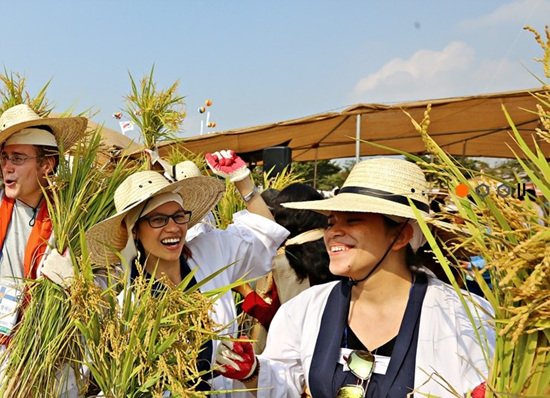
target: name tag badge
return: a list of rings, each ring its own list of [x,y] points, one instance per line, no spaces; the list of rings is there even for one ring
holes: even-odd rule
[[[7,336],[11,335],[18,318],[18,308],[20,296],[20,292],[16,289],[12,287],[4,285],[0,285],[0,334]]]
[[[391,357],[380,355],[375,355],[375,362],[373,372],[374,373],[382,375],[385,375],[390,361]],[[343,371],[349,371],[349,367],[348,367],[346,359],[353,350],[348,348],[341,348],[339,360],[338,362],[343,365]]]

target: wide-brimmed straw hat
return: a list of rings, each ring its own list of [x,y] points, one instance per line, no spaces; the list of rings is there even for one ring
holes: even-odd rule
[[[225,189],[225,184],[215,177],[197,176],[186,178],[180,181],[170,182],[161,173],[154,171],[142,171],[130,175],[115,191],[114,198],[116,214],[90,228],[86,235],[91,258],[94,263],[101,264],[107,261],[110,265],[121,261],[114,250],[119,251],[125,248],[128,241],[128,229],[123,220],[131,210],[144,203],[149,199],[164,193],[175,193],[181,196],[185,210],[189,210],[193,213],[187,227],[190,228],[205,217],[219,201]]]
[[[49,118],[43,118],[36,114],[31,107],[26,104],[21,104],[12,107],[3,112],[0,118],[0,146],[9,138],[14,134],[26,128],[41,126],[46,126],[50,128],[58,144],[63,150],[67,150],[82,136],[86,129],[87,125],[87,119],[83,117]]]
[[[287,208],[312,210],[327,214],[333,211],[376,213],[385,215],[416,219],[409,199],[419,211],[423,218],[429,218],[429,205],[427,191],[427,185],[424,173],[417,164],[405,160],[392,158],[375,158],[363,161],[355,165],[337,195],[329,199],[300,202],[292,202],[281,204]]]

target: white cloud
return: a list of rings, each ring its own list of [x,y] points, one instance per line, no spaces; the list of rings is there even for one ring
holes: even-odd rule
[[[550,14],[550,0],[516,0],[503,5],[497,8],[490,14],[478,18],[467,20],[461,24],[463,28],[468,29],[484,28],[513,23],[520,23],[524,25],[531,25],[535,28],[538,29],[548,23],[548,17]]]
[[[374,93],[384,98],[377,101],[392,101],[396,100],[391,93],[397,91],[401,92],[406,91],[410,92],[412,87],[428,92],[433,91],[429,88],[437,87],[445,77],[451,77],[457,73],[462,73],[470,68],[474,58],[474,50],[461,42],[452,42],[441,51],[423,50],[418,51],[406,60],[399,58],[394,59],[385,64],[380,70],[360,80],[356,85],[353,92],[353,98],[370,97]]]
[[[373,73],[358,81],[348,100],[353,103],[359,102],[372,103],[390,103],[478,94],[536,87],[540,85],[519,63],[509,61],[505,59],[477,59],[474,49],[461,42],[451,42],[442,51],[420,50],[407,59],[396,58],[383,65],[377,72]]]
[[[379,71],[360,80],[355,87],[355,92],[360,93],[374,89],[378,86],[394,82],[397,80],[410,78],[416,80],[422,80],[430,78],[442,72],[467,68],[473,57],[473,50],[461,42],[452,42],[440,52],[429,50],[421,50],[412,55],[410,59],[406,60],[398,58],[392,60],[382,67]]]

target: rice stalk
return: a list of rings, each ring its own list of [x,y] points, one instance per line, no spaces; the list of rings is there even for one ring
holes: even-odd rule
[[[158,142],[176,138],[176,134],[180,127],[186,115],[184,107],[184,98],[177,93],[179,81],[174,82],[171,86],[163,90],[159,90],[156,83],[153,79],[154,71],[154,64],[150,73],[142,78],[139,83],[135,81],[130,73],[131,91],[126,97],[126,102],[127,112],[130,118],[140,130],[145,147],[150,149],[155,148]]]
[[[149,396],[160,397],[167,390],[175,396],[198,397],[205,394],[193,391],[199,375],[196,360],[202,345],[216,336],[215,325],[207,314],[218,294],[201,294],[195,289],[186,290],[186,280],[176,287],[166,281],[166,289],[162,291],[152,290],[152,280],[141,276],[130,282],[126,275],[122,279],[122,294],[113,289],[102,290],[81,281],[75,285],[76,312],[74,316],[80,332],[86,337],[88,356],[86,362],[96,382],[106,397],[134,397]]]
[[[85,391],[87,380],[81,373],[81,363],[85,355],[80,334],[71,317],[74,311],[73,301],[69,299],[69,293],[48,280],[27,281],[27,303],[22,317],[7,349],[1,359],[6,364],[2,380],[2,388],[3,396],[55,396],[63,387],[63,379],[59,374],[67,368],[73,369],[81,392]],[[56,175],[51,178],[45,193],[54,235],[56,239],[56,249],[61,253],[67,252],[73,263],[75,275],[83,278],[93,286],[98,269],[93,269],[89,263],[81,260],[82,232],[114,211],[113,199],[114,189],[131,170],[124,161],[111,170],[108,175],[94,164],[101,137],[100,130],[95,130],[88,139],[78,143],[70,159],[60,158],[60,163]]]
[[[8,347],[0,359],[5,364],[0,391],[0,396],[49,397],[57,396],[66,376],[61,376],[70,368],[80,379],[80,368],[76,362],[82,358],[78,346],[67,344],[67,340],[72,340],[78,337],[68,321],[71,315],[71,306],[67,305],[68,299],[68,292],[56,284],[46,279],[41,279],[34,281],[29,281],[27,285],[27,295],[28,303],[24,311],[23,317],[11,339]]]
[[[51,79],[40,89],[36,95],[32,96],[27,90],[27,82],[25,76],[13,71],[9,72],[4,67],[4,73],[0,75],[0,80],[3,84],[4,88],[0,92],[0,114],[7,109],[20,104],[28,104],[39,116],[44,117],[48,116],[53,108],[50,103],[46,98],[46,91],[51,82]]]

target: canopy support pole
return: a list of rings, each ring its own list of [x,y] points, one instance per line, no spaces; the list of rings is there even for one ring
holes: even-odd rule
[[[318,156],[318,145],[315,149],[315,153],[314,170],[313,187],[315,189],[316,189],[317,175]]]
[[[360,157],[360,148],[361,128],[361,114],[357,114],[356,117],[356,163],[359,163]]]

